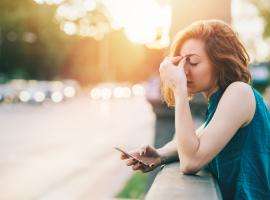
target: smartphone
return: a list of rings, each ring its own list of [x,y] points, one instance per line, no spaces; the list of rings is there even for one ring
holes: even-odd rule
[[[118,147],[114,147],[115,149],[123,153],[129,157],[130,157],[145,165],[148,166],[150,165],[141,160],[132,155],[127,152],[123,150]]]

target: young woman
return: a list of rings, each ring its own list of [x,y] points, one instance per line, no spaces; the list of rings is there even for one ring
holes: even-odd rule
[[[211,172],[218,182],[224,199],[270,199],[270,113],[269,108],[261,95],[250,85],[251,77],[248,69],[249,57],[244,47],[230,26],[220,20],[208,20],[195,22],[182,31],[178,33],[171,47],[171,54],[161,64],[159,69],[161,79],[163,83],[163,94],[167,105],[175,107],[175,136],[172,142],[160,149],[155,149],[149,146],[141,148],[131,153],[138,157],[142,155],[153,158],[153,165],[149,168],[133,159],[128,159],[125,155],[121,155],[121,159],[127,159],[127,165],[136,170],[140,170],[144,172],[150,171],[160,165],[173,161],[180,160],[180,170],[185,174],[194,174],[204,167]],[[208,105],[205,122],[199,129],[195,130],[189,106],[189,100],[194,94],[201,92],[208,101]]]

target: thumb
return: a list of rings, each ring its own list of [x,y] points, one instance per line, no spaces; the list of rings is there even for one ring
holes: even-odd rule
[[[179,68],[184,67],[185,64],[187,59],[189,59],[189,57],[182,57],[182,58],[178,64],[178,67],[181,67]]]
[[[175,64],[182,59],[182,56],[174,56],[176,57],[172,57],[171,60],[172,63]]]

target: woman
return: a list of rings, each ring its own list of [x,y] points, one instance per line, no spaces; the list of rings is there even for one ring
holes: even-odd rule
[[[163,94],[167,105],[175,107],[175,136],[172,142],[157,150],[149,146],[145,147],[133,152],[136,157],[144,156],[155,158],[152,167],[147,167],[123,155],[121,159],[127,159],[127,165],[136,170],[140,170],[144,172],[150,171],[160,165],[173,161],[180,160],[180,170],[185,174],[194,174],[204,167],[210,171],[217,180],[224,199],[270,199],[270,115],[269,108],[262,97],[250,84],[251,76],[248,70],[249,57],[244,47],[230,26],[219,20],[196,21],[177,35],[171,47],[170,57],[165,58],[159,69],[161,79],[163,83]],[[208,101],[208,105],[205,122],[199,129],[195,130],[189,106],[189,99],[197,92],[202,92]]]

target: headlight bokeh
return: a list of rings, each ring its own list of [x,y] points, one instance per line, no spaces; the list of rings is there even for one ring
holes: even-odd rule
[[[14,79],[4,84],[0,84],[0,102],[7,103],[18,103],[37,104],[41,104],[45,102],[50,102],[57,103],[62,102],[69,99],[75,98],[79,92],[81,88],[77,81],[73,80],[51,81],[24,80],[20,79]]]
[[[135,84],[130,86],[126,85],[113,84],[105,85],[107,84],[103,85],[102,84],[96,86],[90,90],[90,95],[89,95],[92,100],[100,100],[119,99],[126,99],[138,96],[142,96],[141,97],[145,96],[145,89],[143,85],[141,84]]]

